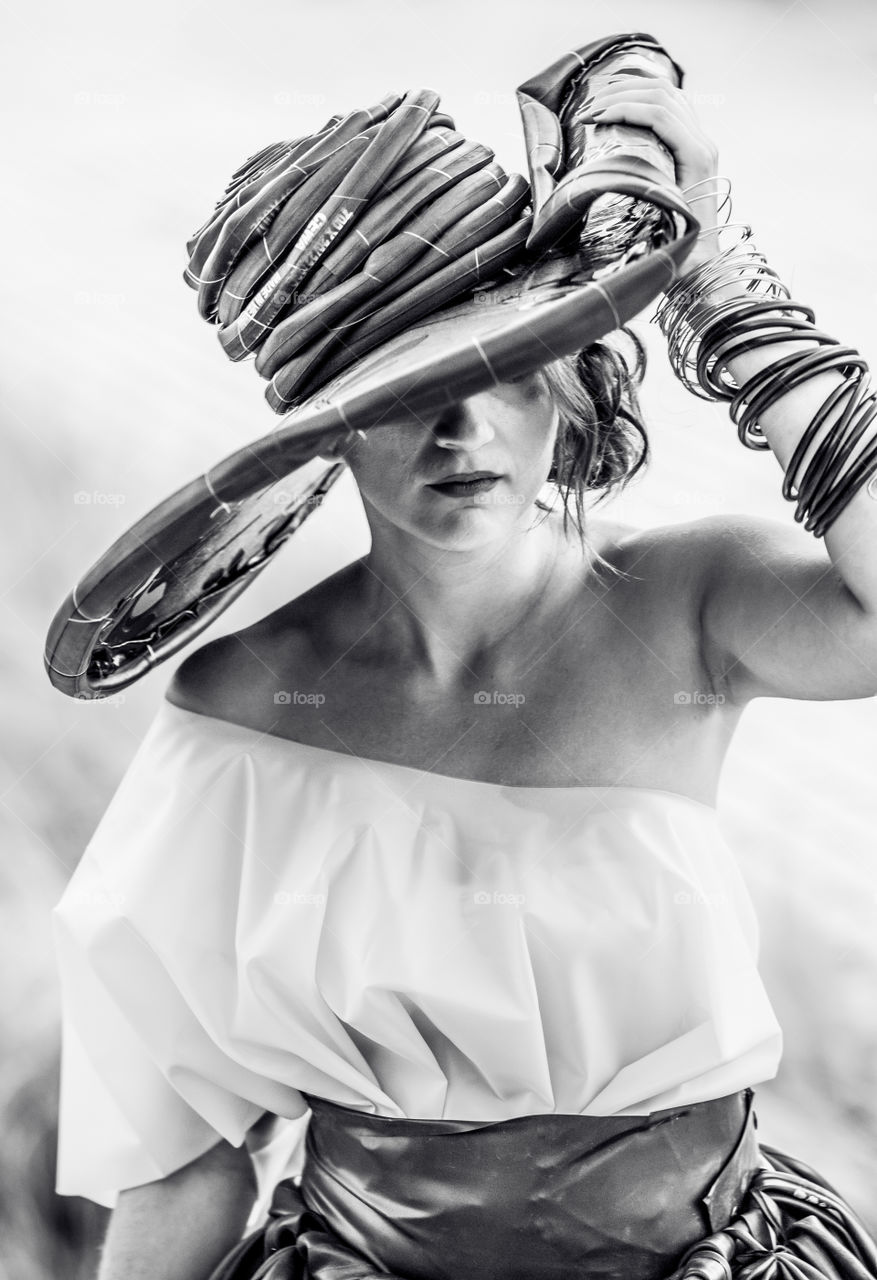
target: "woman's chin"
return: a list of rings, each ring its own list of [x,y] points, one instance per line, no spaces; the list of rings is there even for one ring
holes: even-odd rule
[[[534,495],[530,502],[504,500],[492,491],[478,496],[455,497],[435,492],[418,493],[414,501],[406,501],[394,507],[388,504],[375,505],[366,494],[362,495],[367,517],[375,536],[375,526],[393,526],[405,536],[447,551],[472,551],[507,541],[532,525]]]
[[[449,550],[473,550],[497,541],[505,541],[514,533],[517,522],[517,513],[480,503],[473,503],[465,500],[453,507],[438,513],[432,512],[428,517],[418,522],[418,528],[424,538]]]

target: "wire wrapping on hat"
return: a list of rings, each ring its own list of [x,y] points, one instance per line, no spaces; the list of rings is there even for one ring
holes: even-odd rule
[[[437,111],[439,95],[427,89],[386,97],[374,107],[333,118],[317,134],[265,149],[237,170],[211,218],[187,243],[190,260],[183,279],[197,291],[200,315],[219,326],[219,338],[228,357],[236,362],[253,355],[258,374],[271,380],[265,395],[274,412],[286,413],[315,387],[440,305],[497,274],[521,257],[533,219],[525,214],[530,186],[520,174],[506,175],[489,148],[455,133],[451,118]]]
[[[217,326],[225,354],[235,362],[254,357],[256,371],[269,382],[265,398],[276,413],[288,413],[384,343],[483,285],[526,274],[553,258],[568,258],[581,282],[679,238],[679,230],[696,224],[674,183],[673,158],[650,130],[615,125],[595,126],[578,119],[582,100],[595,83],[621,70],[682,80],[682,70],[652,36],[629,32],[600,41],[565,56],[517,89],[533,186],[519,174],[506,174],[490,149],[455,132],[453,119],[438,111],[439,95],[426,89],[388,95],[374,106],[332,118],[315,134],[264,148],[237,169],[209,219],[188,241],[189,262],[182,277],[197,293],[200,316]]]
[[[269,384],[265,398],[286,421],[226,457],[152,509],[106,551],[57,610],[46,638],[44,662],[53,685],[66,693],[98,698],[125,687],[180,649],[236,598],[300,528],[344,470],[338,451],[379,425],[403,420],[417,429],[458,401],[586,348],[636,315],[675,280],[701,225],[659,162],[648,163],[650,130],[629,128],[638,152],[632,156],[621,125],[566,127],[559,116],[587,93],[588,79],[622,63],[681,80],[682,71],[648,33],[607,36],[568,53],[517,89],[531,181],[502,172],[489,148],[460,136],[431,89],[389,94],[372,108],[332,116],[318,133],[266,146],[238,167],[207,222],[189,238],[185,282],[197,292],[200,314],[217,327],[223,348],[234,361],[250,358]],[[569,167],[564,160],[576,138],[600,158]],[[611,198],[614,216],[592,228],[591,212],[605,198]]]
[[[690,392],[706,400],[728,400],[741,444],[758,451],[770,448],[758,420],[781,396],[809,378],[835,368],[847,379],[827,396],[800,439],[786,468],[782,492],[785,499],[796,502],[795,519],[821,538],[863,485],[870,497],[877,498],[873,488],[877,473],[877,431],[856,456],[854,451],[877,414],[877,394],[869,392],[870,374],[863,356],[817,328],[813,310],[793,301],[786,287],[751,241],[751,226],[731,222],[730,182],[723,177],[701,180],[727,184],[718,208],[719,221],[699,234],[699,238],[737,228],[739,238],[672,286],[659,304],[651,322],[661,325],[673,371]],[[735,355],[757,347],[789,342],[792,338],[816,343],[816,349],[786,354],[738,386],[725,363]],[[802,465],[819,431],[830,422],[802,473]],[[718,191],[693,196],[689,203],[715,197]],[[734,296],[712,297],[715,291],[731,287]],[[830,417],[838,408],[842,410],[833,422]]]

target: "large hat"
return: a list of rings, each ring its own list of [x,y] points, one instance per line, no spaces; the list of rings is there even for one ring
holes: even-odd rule
[[[633,318],[675,279],[701,228],[674,182],[673,158],[649,130],[579,121],[585,98],[598,79],[623,72],[667,76],[680,87],[684,73],[653,36],[633,32],[609,37],[571,52],[517,89],[531,182],[503,172],[488,147],[463,138],[429,89],[389,95],[372,108],[333,116],[318,133],[264,148],[237,170],[206,224],[189,241],[185,280],[197,292],[200,315],[217,326],[221,344],[231,360],[253,358],[269,403],[283,421],[162,501],[118,539],[79,582],[52,620],[44,660],[52,685],[71,696],[98,698],[123,689],[184,647],[240,594],[321,501],[345,467],[333,458],[354,433],[401,419],[409,421],[588,346]]]

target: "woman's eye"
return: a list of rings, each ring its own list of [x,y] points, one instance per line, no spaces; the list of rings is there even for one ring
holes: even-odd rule
[[[544,383],[538,370],[519,377],[512,378],[507,380],[509,386],[514,389],[515,394],[531,397],[539,393]]]

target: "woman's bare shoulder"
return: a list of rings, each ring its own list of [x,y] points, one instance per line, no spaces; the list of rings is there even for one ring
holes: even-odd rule
[[[588,522],[587,531],[592,541],[597,544],[603,555],[609,550],[619,547],[642,531],[640,527],[626,522],[607,519],[596,519],[592,517]]]
[[[202,645],[185,658],[176,669],[165,691],[164,697],[170,703],[185,710],[231,720],[235,719],[235,689],[246,682],[239,672],[249,664],[244,631],[216,638]]]
[[[645,526],[617,525],[617,545],[634,552],[636,558],[648,556],[655,564],[665,561],[669,564],[686,559],[693,560],[696,556],[698,548],[694,531],[697,521],[686,521],[660,525]]]
[[[343,599],[345,586],[355,566],[350,564],[249,626],[207,642],[187,656],[177,667],[165,693],[166,700],[183,709],[245,724],[250,721],[261,690],[272,696],[294,669],[300,676],[310,659],[315,627],[327,624],[331,607]]]
[[[712,569],[712,556],[709,540],[704,537],[704,521],[700,519],[690,520],[646,527],[620,526],[618,531],[616,564],[630,580],[649,590],[650,600],[663,599],[677,611],[687,605],[697,614],[702,591]]]
[[[635,544],[637,537],[642,531],[639,527],[627,522],[590,516],[587,521],[585,530],[587,543],[592,552],[596,552],[600,558],[618,569],[623,567],[627,548]],[[577,541],[577,535],[571,535],[570,545]]]

